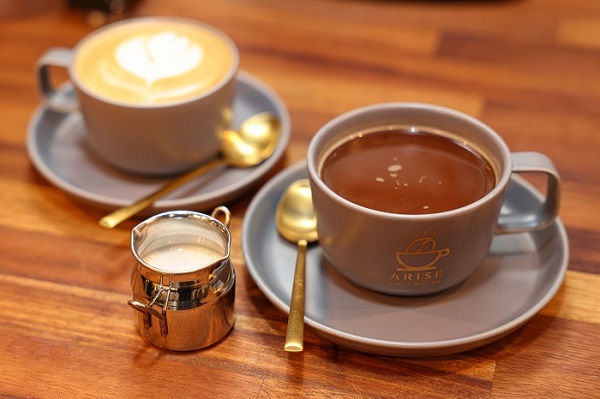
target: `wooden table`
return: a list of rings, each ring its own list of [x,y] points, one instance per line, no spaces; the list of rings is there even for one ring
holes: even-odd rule
[[[270,85],[288,105],[292,120],[292,137],[285,159],[271,175],[304,158],[308,142],[316,130],[334,116],[358,106],[389,101],[419,101],[449,106],[479,118],[499,131],[513,151],[538,150],[554,159],[564,181],[560,215],[569,235],[570,259],[565,281],[554,299],[522,328],[492,344],[460,354],[430,358],[396,358],[365,354],[332,344],[308,329],[304,353],[290,355],[282,350],[287,316],[274,308],[255,285],[245,266],[240,240],[245,211],[258,187],[229,205],[233,213],[233,261],[238,274],[235,327],[229,336],[215,347],[192,353],[170,353],[147,344],[136,334],[132,310],[126,304],[130,296],[129,277],[133,262],[128,243],[133,220],[110,232],[95,224],[102,212],[80,204],[44,179],[28,160],[25,141],[29,120],[40,103],[33,72],[35,61],[50,46],[71,46],[93,29],[83,12],[66,8],[62,1],[4,1],[0,3],[0,230],[0,396],[5,397],[209,397],[358,397],[583,398],[600,397],[600,206],[600,2],[593,0],[460,1],[224,0],[215,1],[143,0],[125,16],[160,15],[183,16],[208,22],[227,32],[240,47],[242,68]]]

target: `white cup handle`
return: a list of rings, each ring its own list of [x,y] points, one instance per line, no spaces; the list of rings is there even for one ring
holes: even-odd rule
[[[547,175],[546,195],[541,205],[533,210],[521,213],[512,213],[508,215],[500,215],[496,229],[496,234],[501,234],[525,232],[543,229],[554,221],[558,213],[560,198],[560,178],[553,162],[546,156],[540,153],[534,152],[516,152],[511,154],[513,164],[512,173],[539,173]]]
[[[41,94],[47,102],[49,108],[55,111],[66,113],[76,111],[79,107],[76,96],[70,91],[59,90],[53,86],[50,75],[50,67],[61,67],[69,69],[72,63],[73,57],[73,53],[71,49],[63,48],[51,48],[38,60],[37,65],[38,87]]]

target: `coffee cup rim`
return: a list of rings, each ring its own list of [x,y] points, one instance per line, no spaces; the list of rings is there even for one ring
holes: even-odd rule
[[[348,111],[332,119],[319,129],[310,141],[307,152],[307,170],[311,184],[316,185],[319,190],[340,204],[357,212],[377,217],[407,220],[422,220],[450,218],[477,208],[484,204],[489,202],[501,195],[508,184],[510,180],[512,169],[511,155],[507,145],[497,132],[481,121],[469,115],[447,107],[425,103],[413,102],[390,102],[365,106]],[[405,109],[411,109],[426,110],[459,118],[475,126],[492,138],[502,155],[502,164],[498,171],[497,181],[495,187],[485,195],[476,201],[464,206],[446,211],[426,214],[406,214],[387,212],[366,207],[355,203],[343,197],[331,189],[322,179],[319,172],[319,158],[325,148],[326,141],[329,137],[328,133],[343,122],[365,114],[384,110]]]
[[[229,36],[219,29],[209,24],[203,22],[181,17],[161,16],[148,16],[146,17],[137,17],[114,22],[99,28],[91,32],[85,36],[73,47],[72,54],[73,59],[68,68],[70,78],[73,82],[76,88],[91,97],[99,100],[105,103],[133,109],[161,109],[179,106],[206,98],[224,87],[238,74],[240,59],[239,51],[236,44]],[[114,100],[98,94],[88,88],[81,80],[75,71],[74,62],[80,49],[92,40],[110,30],[118,29],[122,26],[152,23],[154,21],[169,22],[196,26],[211,32],[219,37],[226,43],[232,54],[232,63],[230,69],[223,79],[212,87],[198,94],[185,99],[165,103],[151,104],[136,104],[123,101]]]

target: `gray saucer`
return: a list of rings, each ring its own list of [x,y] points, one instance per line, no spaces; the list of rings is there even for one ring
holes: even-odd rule
[[[85,144],[85,127],[80,113],[64,114],[53,112],[43,104],[36,111],[29,124],[27,143],[28,153],[33,164],[40,173],[52,183],[82,202],[104,210],[110,210],[127,205],[136,199],[144,196],[164,183],[168,179],[143,177],[127,174],[115,169],[94,155]],[[172,209],[188,209],[207,210],[225,203],[242,194],[274,167],[285,151],[291,132],[288,110],[277,94],[261,81],[247,73],[240,72],[237,79],[236,93],[233,108],[234,114],[233,127],[237,128],[247,118],[256,113],[267,111],[277,115],[281,122],[282,131],[278,146],[271,158],[256,167],[244,169],[236,168],[223,168],[217,169],[156,202],[153,207],[145,211],[146,215]],[[65,94],[73,94],[72,88],[66,87]]]
[[[552,226],[540,232],[497,236],[494,240],[489,255],[475,273],[461,285],[442,293],[423,297],[399,297],[380,294],[357,287],[340,275],[322,258],[318,245],[309,247],[306,269],[306,298],[305,321],[316,332],[336,344],[361,351],[392,356],[432,356],[461,352],[487,344],[501,338],[524,324],[549,302],[561,285],[568,265],[568,240],[562,222],[558,219]],[[264,295],[281,311],[288,313],[297,247],[278,236],[275,224],[275,208],[282,193],[292,181],[308,176],[303,162],[281,172],[261,188],[250,204],[244,222],[242,234],[243,251],[249,272]],[[536,205],[540,202],[540,195],[523,180],[515,178],[509,186],[503,212],[510,213]]]

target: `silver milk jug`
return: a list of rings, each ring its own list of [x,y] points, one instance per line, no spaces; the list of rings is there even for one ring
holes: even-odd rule
[[[161,213],[142,222],[132,230],[131,249],[137,263],[132,272],[131,283],[133,298],[127,303],[136,310],[136,322],[140,335],[156,346],[177,351],[197,350],[212,345],[224,337],[232,327],[234,322],[235,274],[230,258],[231,237],[228,228],[231,216],[230,211],[222,206],[214,209],[210,216],[192,211],[174,211]]]

